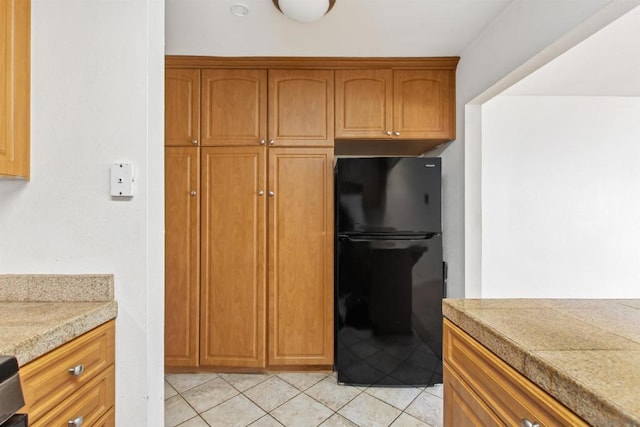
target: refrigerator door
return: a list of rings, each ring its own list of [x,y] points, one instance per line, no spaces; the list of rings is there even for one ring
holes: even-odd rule
[[[337,239],[336,318],[336,365],[339,382],[348,384],[405,385],[429,385],[442,382],[442,316],[441,305],[443,294],[442,255],[441,237],[437,235],[431,239],[417,240],[367,240],[344,236]]]
[[[441,232],[441,158],[416,158],[387,157],[383,158],[341,158],[336,161],[336,188],[337,234],[366,233],[374,233],[387,234],[437,232]]]

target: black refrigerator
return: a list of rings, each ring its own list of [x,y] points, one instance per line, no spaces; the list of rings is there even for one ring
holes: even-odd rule
[[[441,305],[444,292],[444,266],[442,256],[441,211],[441,162],[439,158],[382,157],[378,158],[339,158],[335,167],[336,222],[335,281],[336,368],[339,383],[359,385],[404,386],[431,385],[442,382],[442,316]]]

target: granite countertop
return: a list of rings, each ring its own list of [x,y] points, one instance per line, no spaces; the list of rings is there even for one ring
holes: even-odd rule
[[[21,366],[98,326],[116,317],[117,313],[117,305],[113,298],[113,275],[0,275],[0,354],[16,356]]]
[[[592,425],[603,426],[640,426],[640,300],[564,300],[542,299],[476,299],[456,300],[448,299],[443,302],[443,315],[506,362]]]

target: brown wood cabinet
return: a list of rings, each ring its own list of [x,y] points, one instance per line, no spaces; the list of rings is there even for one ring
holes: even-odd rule
[[[191,93],[194,83],[173,83],[176,94],[167,97],[167,103],[184,104],[180,109],[166,105],[167,129],[177,129],[181,135],[201,135],[201,147],[166,147],[166,278],[165,367],[167,371],[234,368],[260,370],[282,366],[330,366],[333,362],[333,200],[332,192],[333,146],[333,70],[217,69],[176,69],[182,82],[201,76],[201,94]],[[186,131],[191,125],[172,121],[193,121],[193,115],[175,112],[186,110],[187,100],[201,98],[200,131]],[[180,144],[190,143],[185,136]]]
[[[406,70],[377,69],[336,70],[336,107],[335,120],[336,124],[335,137],[339,139],[370,140],[394,140],[395,148],[381,147],[366,142],[358,144],[362,147],[354,152],[366,153],[367,148],[371,146],[372,154],[385,154],[385,150],[401,152],[406,149],[412,154],[419,154],[436,145],[455,138],[455,71],[450,69]],[[341,152],[345,154],[353,154],[348,151],[359,143],[346,143],[346,150],[341,146]],[[412,140],[422,140],[422,143],[406,143]]]
[[[319,148],[277,148],[269,151],[269,364],[274,366],[289,365],[333,365],[333,149]]]
[[[265,147],[219,147],[202,149],[202,249],[201,253],[202,301],[200,347],[200,366],[225,366],[261,368],[265,367],[266,299],[266,178]]]
[[[165,73],[165,146],[199,146],[200,134],[200,69],[167,69]]]
[[[444,324],[444,425],[453,427],[464,426],[504,426],[525,425],[527,420],[533,426],[536,422],[540,427],[549,426],[585,426],[589,425],[567,408],[460,329],[445,319]]]
[[[269,70],[269,146],[333,146],[334,138],[334,122],[333,118],[334,98],[334,70],[281,70]]]
[[[252,145],[265,144],[267,136],[266,128],[267,122],[267,70],[211,69],[202,71],[202,145],[209,146]]]
[[[30,175],[30,42],[31,0],[2,0],[0,4],[0,175],[29,179]]]
[[[110,321],[21,367],[20,373],[26,405],[21,411],[28,413],[30,426],[41,426],[66,425],[68,421],[82,418],[85,425],[93,425],[100,420],[104,425],[113,426],[113,422],[109,423],[108,413],[113,414],[115,406],[115,361],[115,321]],[[70,369],[74,369],[75,373],[70,373]]]
[[[199,249],[200,235],[200,172],[199,147],[165,147],[165,154],[165,364],[172,367],[185,366],[198,366],[200,296],[200,253]]]

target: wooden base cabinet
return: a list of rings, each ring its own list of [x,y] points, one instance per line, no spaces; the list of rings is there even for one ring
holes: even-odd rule
[[[589,425],[567,408],[460,329],[445,319],[444,324],[444,427],[537,425],[541,427],[562,426],[585,426]]]
[[[21,367],[20,373],[26,405],[20,412],[27,412],[29,419],[29,426],[40,427],[71,425],[72,420],[79,420],[82,425],[97,425],[114,426],[113,415],[115,408],[115,321],[110,321],[98,327]],[[70,369],[75,369],[74,374],[70,373]]]

